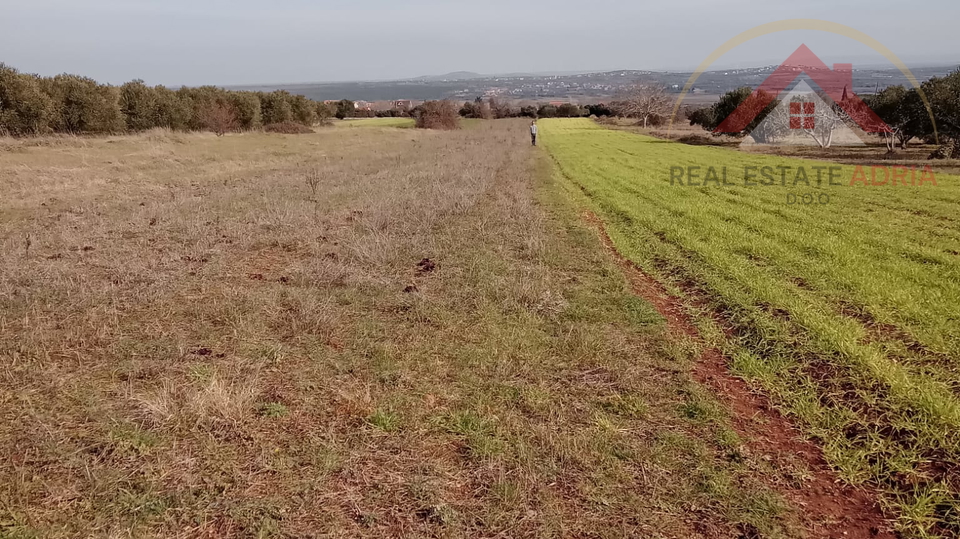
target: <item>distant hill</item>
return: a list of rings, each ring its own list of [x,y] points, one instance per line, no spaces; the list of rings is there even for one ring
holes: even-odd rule
[[[545,101],[602,102],[616,97],[638,82],[650,82],[664,85],[670,93],[678,94],[687,82],[692,73],[642,70],[617,70],[598,72],[483,74],[465,71],[402,80],[353,82],[264,85],[233,88],[268,91],[283,89],[317,100],[333,100],[344,99],[372,101],[451,99],[471,101],[478,97],[489,96],[521,101]],[[707,71],[701,74],[694,87],[690,98],[703,99],[745,86],[756,88],[774,71],[776,66],[757,67]],[[853,72],[853,91],[859,94],[869,94],[886,87],[899,84],[908,85],[906,78],[896,68],[876,69],[858,69]],[[915,76],[922,81],[935,76],[943,76],[956,69],[955,65],[912,69]]]

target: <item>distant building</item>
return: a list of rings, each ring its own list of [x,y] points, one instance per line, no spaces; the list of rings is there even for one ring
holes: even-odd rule
[[[396,100],[393,106],[397,109],[408,109],[413,108],[413,102],[410,100]]]
[[[371,102],[371,106],[372,110],[379,111],[387,111],[393,109],[394,103],[393,101],[380,100],[382,101],[377,101]]]
[[[354,104],[356,110],[362,110],[367,111],[374,110],[373,103],[365,101],[355,101]]]

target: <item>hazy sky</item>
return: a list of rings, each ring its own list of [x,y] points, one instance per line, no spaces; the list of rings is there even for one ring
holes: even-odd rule
[[[69,71],[116,84],[138,77],[152,84],[240,84],[389,79],[463,70],[490,73],[625,69],[686,69],[698,65],[711,51],[736,34],[759,24],[789,18],[819,18],[852,26],[877,38],[911,65],[960,62],[960,41],[955,33],[960,19],[960,0],[705,0],[483,0],[363,0],[358,2],[303,0],[0,0],[0,61],[23,70],[48,75]],[[791,32],[770,36],[739,47],[720,60],[718,66],[777,64],[804,42],[827,62],[884,63],[884,59],[855,41],[818,32]]]

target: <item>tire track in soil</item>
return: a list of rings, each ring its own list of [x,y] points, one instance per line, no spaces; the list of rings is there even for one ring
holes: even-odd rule
[[[697,382],[712,389],[731,412],[732,426],[752,453],[770,457],[777,463],[799,458],[807,465],[811,475],[800,488],[782,484],[771,485],[772,489],[782,494],[801,514],[810,537],[820,539],[892,539],[897,537],[891,530],[890,521],[880,512],[877,493],[844,484],[829,466],[817,444],[805,439],[792,423],[769,404],[768,399],[752,391],[743,380],[732,375],[728,369],[729,361],[717,348],[707,348],[697,362],[692,375]],[[592,212],[586,210],[581,217],[597,231],[603,244],[615,259],[637,295],[650,302],[667,321],[668,328],[702,342],[693,320],[684,309],[680,299],[671,295],[661,284],[619,253],[606,231],[605,224]]]

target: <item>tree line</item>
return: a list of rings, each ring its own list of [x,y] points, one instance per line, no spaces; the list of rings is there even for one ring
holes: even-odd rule
[[[166,128],[174,130],[209,130],[222,134],[228,131],[257,129],[272,125],[297,124],[309,126],[325,121],[338,112],[336,107],[284,91],[264,92],[232,91],[210,86],[173,89],[162,86],[149,86],[139,79],[119,86],[101,84],[90,78],[66,74],[49,77],[23,73],[0,63],[0,132],[16,136],[39,135],[50,133],[97,134],[136,132],[156,128]]]
[[[612,116],[617,114],[609,106],[602,104],[579,105],[571,103],[529,105],[516,107],[494,97],[486,98],[478,97],[472,102],[465,102],[459,110],[460,116],[465,118],[488,119],[495,119],[519,117],[540,118],[566,118],[596,116]]]
[[[874,112],[885,124],[880,133],[890,152],[906,148],[913,140],[931,144],[939,139],[940,145],[931,158],[960,158],[960,69],[946,76],[932,78],[920,85],[929,103],[929,111],[919,90],[898,85],[889,87],[875,94],[860,96],[863,104]],[[762,104],[765,100],[758,99],[750,88],[745,87],[726,93],[712,106],[694,110],[687,115],[691,125],[698,125],[712,132],[729,116],[743,104],[750,105],[752,99]],[[767,142],[776,138],[778,132],[765,132],[761,124],[766,128],[779,126],[783,122],[764,122],[767,118],[777,110],[779,103],[772,99],[742,131],[732,135],[742,137],[749,134],[760,142]],[[864,123],[867,111],[848,106],[835,107],[834,111],[844,120],[851,125]],[[829,141],[829,133],[810,133],[823,141]],[[818,121],[817,125],[831,126]]]

